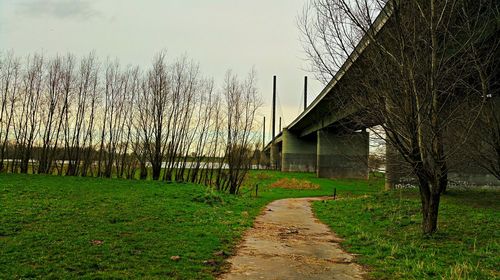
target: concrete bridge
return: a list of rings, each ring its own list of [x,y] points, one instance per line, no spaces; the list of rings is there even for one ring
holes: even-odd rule
[[[272,169],[279,169],[283,171],[316,172],[319,177],[344,178],[368,178],[369,135],[365,127],[361,126],[354,121],[358,114],[362,114],[362,109],[355,106],[335,108],[337,103],[331,101],[330,95],[335,92],[337,84],[348,82],[347,78],[342,79],[339,73],[337,79],[331,81],[320,94],[294,121],[280,132],[276,136],[265,148]]]
[[[270,161],[270,168],[288,172],[316,172],[318,177],[335,178],[354,178],[367,179],[369,174],[368,162],[370,141],[367,129],[378,124],[363,120],[362,124],[356,122],[363,114],[363,106],[357,104],[341,103],[337,100],[344,92],[348,92],[349,84],[357,81],[354,73],[363,68],[363,53],[369,46],[369,38],[365,36],[333,78],[317,97],[294,121],[275,136],[264,148],[264,152]],[[400,156],[389,146],[386,150],[386,188],[390,188],[403,181],[404,177],[411,177],[411,170],[402,160]],[[499,181],[493,176],[477,168],[473,168],[473,173],[466,170],[451,170],[449,178],[477,184],[489,184],[500,185]],[[372,27],[374,34],[381,32],[387,20],[389,12],[377,18]],[[273,113],[273,136],[274,132],[274,111]],[[276,84],[274,84],[274,95],[276,90]]]
[[[364,127],[360,126],[353,121],[355,115],[362,111],[358,108],[332,108],[332,103],[328,101],[328,97],[335,89],[336,82],[331,82],[311,105],[288,126],[283,129],[264,149],[272,169],[280,169],[281,171],[316,172],[318,177],[339,178],[368,178],[369,134]]]
[[[363,63],[361,56],[369,44],[368,36],[364,36],[351,55],[328,84],[309,106],[289,125],[276,135],[273,139],[264,149],[272,169],[279,169],[283,171],[316,172],[319,177],[340,178],[368,178],[369,134],[366,130],[368,125],[373,126],[378,124],[366,122],[361,125],[355,122],[363,110],[362,106],[351,104],[341,104],[337,102],[332,102],[334,93],[338,101],[338,96],[343,94],[344,89],[351,83],[355,82],[355,78],[350,73],[352,68],[360,67]],[[382,13],[374,22],[372,29],[376,34],[381,31],[387,19],[387,13]],[[273,111],[273,135],[274,133],[274,115]],[[275,94],[276,87],[274,83],[273,88]]]

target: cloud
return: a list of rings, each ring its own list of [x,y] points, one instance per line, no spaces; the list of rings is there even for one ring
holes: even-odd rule
[[[82,20],[100,16],[100,12],[93,8],[91,1],[85,0],[31,0],[18,3],[18,12],[30,16],[46,16],[64,19],[71,18]]]

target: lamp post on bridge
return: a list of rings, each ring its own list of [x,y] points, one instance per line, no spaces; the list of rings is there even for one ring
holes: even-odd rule
[[[307,92],[308,88],[307,87],[308,82],[308,78],[306,75],[304,78],[304,111],[306,110],[307,106]]]
[[[279,153],[277,145],[275,143],[275,136],[276,114],[276,75],[274,75],[273,78],[273,91],[272,112],[272,139],[270,149],[270,159],[271,169],[278,169],[278,161]]]

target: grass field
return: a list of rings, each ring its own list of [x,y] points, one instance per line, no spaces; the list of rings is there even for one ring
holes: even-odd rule
[[[496,191],[451,191],[443,197],[440,208],[438,233],[430,237],[422,236],[420,225],[421,221],[420,202],[416,191],[396,191],[348,198],[336,201],[315,202],[314,208],[319,218],[326,223],[339,235],[345,238],[343,245],[347,251],[358,254],[357,262],[367,266],[371,269],[370,276],[374,279],[499,279],[500,257],[500,192]]]
[[[232,253],[242,234],[252,224],[255,217],[268,202],[279,198],[330,195],[336,190],[339,200],[315,203],[314,208],[319,218],[332,227],[334,231],[345,238],[343,245],[349,252],[360,254],[357,261],[367,266],[373,279],[499,279],[500,204],[500,192],[486,191],[452,191],[443,198],[440,216],[439,233],[432,237],[422,237],[420,229],[420,205],[415,191],[381,192],[384,178],[376,177],[369,181],[355,180],[332,180],[315,178],[314,174],[253,171],[249,176],[242,195],[234,196],[216,193],[201,186],[190,184],[169,184],[162,182],[32,175],[0,174],[0,279],[29,279],[34,278],[57,279],[139,279],[212,279],[225,268],[224,259]],[[319,185],[320,189],[296,190],[269,187],[282,177],[303,179]],[[259,185],[257,198],[253,187]],[[171,260],[172,256],[179,256],[179,260]]]
[[[212,279],[223,267],[223,259],[231,253],[245,229],[251,226],[254,219],[264,205],[275,199],[290,197],[329,195],[335,187],[340,196],[349,192],[360,193],[377,192],[381,185],[379,181],[363,182],[353,180],[335,181],[314,178],[313,174],[268,172],[252,172],[248,179],[248,187],[259,183],[259,196],[255,198],[253,189],[244,190],[245,195],[235,196],[214,193],[198,185],[186,184],[167,184],[163,182],[31,175],[0,174],[0,279],[20,279],[33,278],[66,279],[76,278],[91,279],[97,278],[200,279]],[[304,190],[270,189],[268,185],[283,177],[293,177],[309,180],[320,185],[320,190]],[[172,260],[171,256],[180,256],[179,260]]]

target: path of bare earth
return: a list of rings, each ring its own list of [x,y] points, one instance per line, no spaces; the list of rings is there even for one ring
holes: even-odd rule
[[[311,207],[311,201],[328,199],[326,198],[299,198],[295,199],[286,199],[274,201],[267,206],[263,214],[256,219],[254,227],[247,232],[235,255],[228,260],[231,265],[230,271],[220,276],[219,280],[262,279],[278,280],[283,279],[291,280],[316,279],[363,279],[363,268],[357,264],[353,262],[354,257],[342,250],[338,243],[340,239],[333,234],[326,225],[320,222],[314,217]]]

